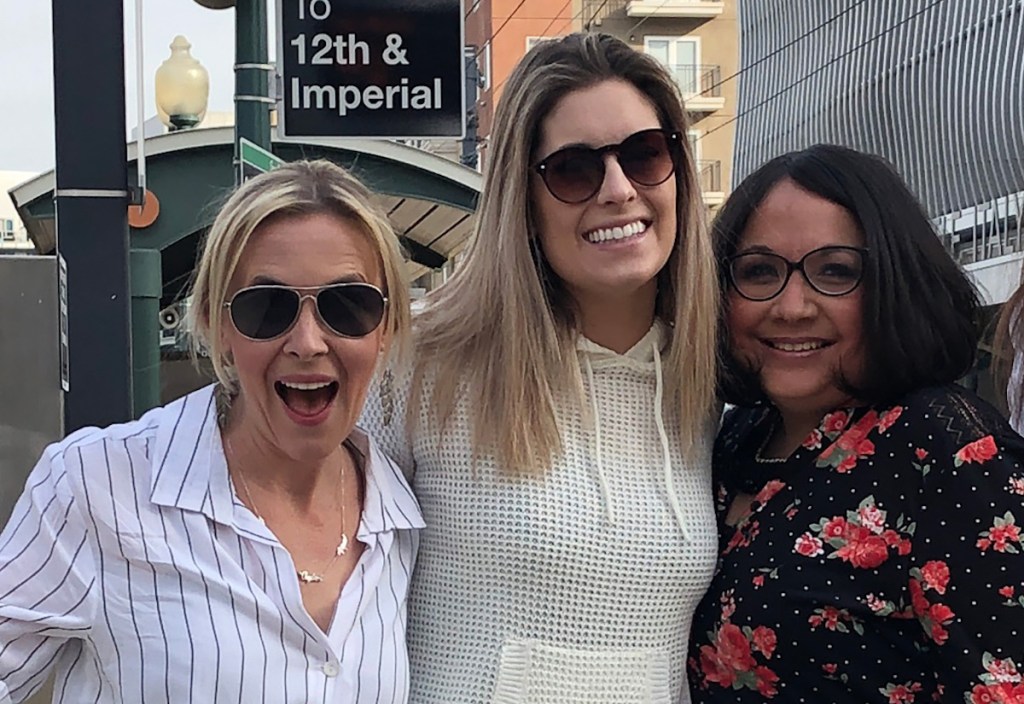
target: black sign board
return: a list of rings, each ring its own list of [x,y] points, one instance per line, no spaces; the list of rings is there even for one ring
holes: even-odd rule
[[[282,137],[460,138],[464,136],[464,20],[461,0],[278,0],[278,69],[281,75],[277,128]]]

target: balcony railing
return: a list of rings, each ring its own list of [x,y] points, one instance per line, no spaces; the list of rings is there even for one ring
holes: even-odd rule
[[[708,98],[716,98],[721,97],[721,73],[720,66],[716,65],[677,64],[668,66],[669,71],[674,77],[684,97],[692,97],[696,96]]]
[[[583,20],[585,28],[595,24],[600,24],[606,17],[635,17],[658,16],[664,17],[709,19],[722,14],[724,5],[723,0],[583,0]]]
[[[696,162],[698,177],[698,183],[700,188],[703,193],[716,192],[722,192],[721,165],[721,160],[699,160]]]

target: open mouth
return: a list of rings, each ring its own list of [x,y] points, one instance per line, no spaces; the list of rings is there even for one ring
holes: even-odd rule
[[[276,381],[274,385],[277,394],[291,411],[300,416],[313,417],[323,412],[334,400],[338,393],[339,385],[337,381],[309,383],[289,382]]]
[[[823,340],[799,342],[793,343],[768,340],[763,340],[764,344],[773,349],[786,352],[807,352],[826,348],[834,344]]]
[[[599,228],[585,233],[584,237],[588,242],[596,244],[598,243],[624,240],[636,237],[644,233],[650,225],[644,221],[638,220],[622,226],[618,226],[609,228]]]

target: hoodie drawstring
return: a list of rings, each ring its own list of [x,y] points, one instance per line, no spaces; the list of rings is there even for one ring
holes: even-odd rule
[[[591,405],[592,422],[594,427],[594,446],[596,469],[609,523],[616,525],[616,519],[610,490],[604,469],[601,448],[601,426],[598,407],[593,370],[589,357],[584,356],[584,360]]]
[[[669,442],[663,419],[663,377],[660,353],[657,344],[652,343],[653,350],[656,381],[654,415],[662,450],[664,476],[668,498],[684,540],[688,540],[689,538],[678,496],[675,490],[671,464]]]
[[[669,503],[684,540],[689,539],[681,506],[674,484],[669,439],[664,425],[663,410],[664,382],[660,353],[657,340],[653,340],[652,344],[656,382],[654,404],[654,417],[661,447],[663,476]],[[600,418],[593,369],[589,356],[584,356],[583,360],[586,373],[594,435],[594,453],[597,476],[609,523],[613,525],[617,523],[612,494],[603,462]]]

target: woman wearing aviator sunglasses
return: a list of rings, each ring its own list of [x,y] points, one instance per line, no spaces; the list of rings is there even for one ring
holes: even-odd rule
[[[380,356],[402,341],[408,322],[408,300],[397,239],[369,192],[346,171],[326,161],[290,163],[243,185],[225,204],[209,231],[192,292],[190,315],[195,340],[212,361],[218,382],[124,426],[81,431],[45,451],[0,543],[0,701],[21,701],[42,683],[44,670],[55,665],[57,701],[144,702],[300,701],[404,704],[409,690],[405,640],[406,594],[423,518],[398,468],[355,425]]]
[[[452,279],[432,294],[414,324],[415,357],[412,371],[397,371],[368,405],[367,419],[388,450],[412,476],[427,524],[410,598],[411,701],[417,704],[601,702],[685,702],[685,649],[691,614],[712,573],[716,541],[710,483],[710,444],[715,421],[714,376],[716,301],[713,260],[685,134],[688,126],[677,86],[662,65],[610,36],[587,34],[541,43],[524,57],[505,85],[487,154],[477,229],[466,256]]]
[[[945,251],[925,214],[899,177],[883,160],[839,147],[820,146],[774,159],[742,182],[720,212],[714,229],[727,331],[722,338],[724,400],[740,405],[726,415],[714,455],[722,560],[695,620],[689,662],[694,702],[964,702],[1023,702],[1021,639],[1024,634],[1024,547],[1018,525],[1024,521],[1024,443],[991,406],[952,382],[970,370],[975,355],[978,300],[970,282]]]

